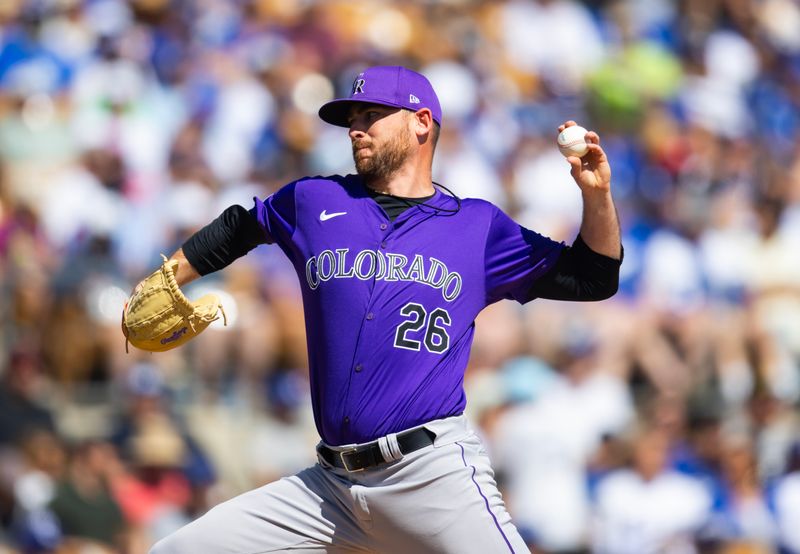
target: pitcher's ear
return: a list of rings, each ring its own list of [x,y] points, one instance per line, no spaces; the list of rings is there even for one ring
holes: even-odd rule
[[[428,108],[423,108],[413,113],[416,122],[417,132],[418,135],[422,135],[428,133],[432,130],[435,123],[433,117],[431,110]]]

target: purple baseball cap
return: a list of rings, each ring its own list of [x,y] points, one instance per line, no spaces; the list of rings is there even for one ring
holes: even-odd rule
[[[441,126],[442,112],[438,98],[427,78],[421,74],[401,66],[375,66],[367,69],[358,75],[353,83],[349,98],[335,99],[323,105],[318,111],[320,118],[331,124],[344,127],[349,127],[347,120],[352,103],[371,103],[417,111],[423,108],[430,108],[434,120]]]

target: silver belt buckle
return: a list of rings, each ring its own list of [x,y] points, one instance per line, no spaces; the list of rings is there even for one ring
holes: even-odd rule
[[[349,467],[346,461],[345,454],[356,453],[359,451],[355,448],[350,448],[352,449],[339,451],[339,456],[345,470],[349,473],[359,472],[364,471],[364,468],[352,469]]]

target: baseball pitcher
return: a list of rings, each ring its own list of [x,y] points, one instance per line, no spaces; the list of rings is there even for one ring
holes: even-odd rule
[[[190,303],[178,287],[222,268],[260,244],[277,244],[293,263],[303,292],[314,416],[320,439],[317,465],[227,501],[159,543],[151,551],[157,554],[250,554],[270,552],[492,553],[528,551],[505,509],[484,447],[463,416],[466,401],[462,384],[477,316],[484,307],[505,298],[524,303],[537,298],[583,301],[606,299],[616,293],[622,253],[619,226],[610,190],[610,168],[596,132],[587,132],[588,154],[567,158],[584,203],[581,231],[570,247],[519,226],[491,202],[458,198],[432,181],[432,161],[443,116],[438,99],[427,78],[402,66],[369,67],[355,79],[350,96],[324,104],[318,112],[323,121],[348,129],[357,175],[300,178],[248,209],[234,205],[194,235],[156,272],[136,288],[123,314],[123,329],[132,345],[151,350],[166,350],[193,338],[216,316],[219,303],[214,297]]]

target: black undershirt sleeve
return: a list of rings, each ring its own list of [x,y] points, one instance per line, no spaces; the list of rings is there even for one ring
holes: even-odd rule
[[[534,283],[529,292],[529,299],[539,298],[574,301],[592,301],[608,299],[618,291],[619,280],[619,270],[624,253],[623,249],[619,260],[594,252],[583,240],[579,234],[571,247],[565,247],[554,266]]]
[[[182,246],[183,253],[194,269],[201,275],[206,275],[225,267],[257,246],[266,242],[266,236],[256,219],[248,210],[239,205],[234,205],[224,210],[221,215],[187,239]]]

